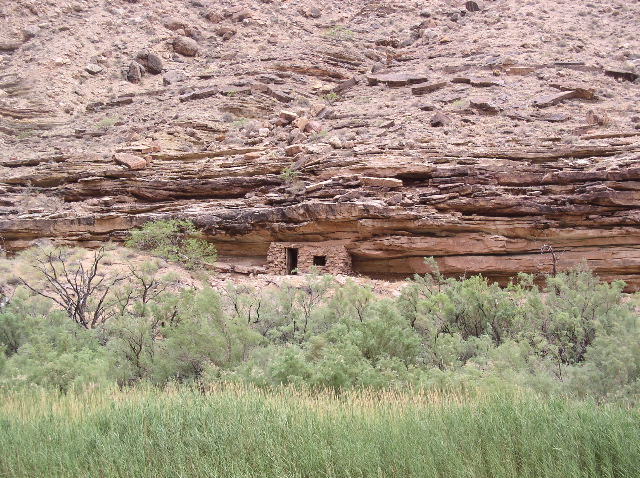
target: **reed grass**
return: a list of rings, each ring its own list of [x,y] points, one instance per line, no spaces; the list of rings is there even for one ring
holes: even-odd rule
[[[432,393],[404,391],[313,391],[288,387],[268,390],[228,383],[204,391],[180,386],[163,390],[141,387],[122,390],[101,387],[64,394],[33,388],[0,391],[0,477],[406,477],[638,477],[640,466],[640,414],[636,409],[557,399],[540,399],[517,393]]]

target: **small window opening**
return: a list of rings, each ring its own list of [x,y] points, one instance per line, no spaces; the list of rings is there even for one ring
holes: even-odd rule
[[[326,266],[326,256],[313,256],[313,265],[316,266]]]

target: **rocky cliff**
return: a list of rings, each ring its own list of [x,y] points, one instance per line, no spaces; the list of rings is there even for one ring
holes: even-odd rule
[[[46,238],[61,244],[96,245],[104,241],[121,240],[129,229],[150,219],[176,216],[192,218],[218,247],[222,261],[241,266],[264,266],[271,242],[342,241],[352,257],[354,272],[377,277],[403,277],[424,270],[423,256],[435,256],[445,274],[481,273],[504,282],[518,272],[550,272],[554,258],[561,269],[584,260],[603,277],[625,279],[632,288],[640,285],[640,40],[637,33],[640,3],[624,1],[466,1],[376,2],[360,0],[331,2],[172,0],[41,2],[18,0],[0,5],[0,232],[5,250],[19,250]]]

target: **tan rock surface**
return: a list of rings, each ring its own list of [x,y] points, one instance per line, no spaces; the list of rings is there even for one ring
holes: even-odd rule
[[[270,242],[347,241],[356,273],[395,279],[424,271],[422,257],[433,255],[447,274],[481,273],[504,282],[518,272],[550,272],[549,256],[539,253],[546,243],[561,252],[561,268],[585,261],[606,278],[621,278],[640,287],[640,138],[638,2],[595,0],[576,8],[574,2],[539,1],[433,2],[424,3],[355,1],[301,2],[221,1],[47,2],[34,11],[27,0],[17,0],[4,6],[0,26],[0,233],[5,249],[18,250],[41,238],[93,247],[106,240],[123,240],[128,230],[150,219],[173,216],[191,217],[217,246],[224,263],[263,270]],[[136,167],[117,165],[114,157],[137,157]]]

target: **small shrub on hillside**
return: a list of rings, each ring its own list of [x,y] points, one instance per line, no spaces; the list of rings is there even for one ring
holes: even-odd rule
[[[214,262],[218,256],[214,246],[201,238],[202,234],[190,220],[168,219],[148,222],[138,229],[131,231],[130,236],[126,243],[127,247],[148,251],[152,254],[170,261],[179,263],[188,269],[197,269],[202,268],[205,262]]]

